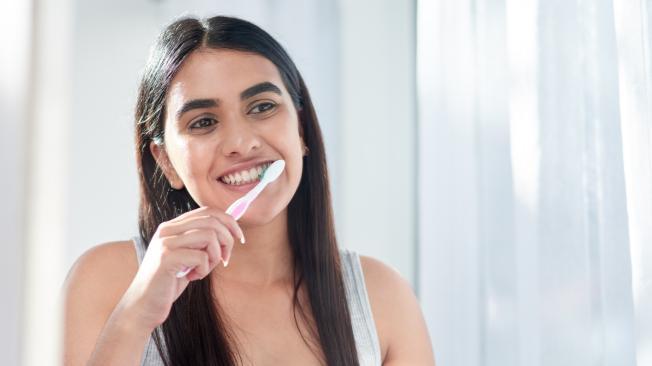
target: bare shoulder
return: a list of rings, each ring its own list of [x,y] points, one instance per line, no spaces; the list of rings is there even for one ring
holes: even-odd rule
[[[70,268],[63,287],[64,311],[64,364],[69,365],[83,364],[88,358],[98,336],[111,313],[131,283],[138,269],[138,262],[134,246],[132,241],[117,241],[94,246],[83,253]]]
[[[360,261],[363,270],[368,291],[378,290],[382,293],[393,292],[389,290],[410,291],[408,292],[413,293],[409,283],[401,276],[399,272],[389,266],[381,261],[372,257],[360,255]]]
[[[133,279],[138,269],[138,262],[134,246],[132,241],[114,241],[94,246],[83,253],[70,268],[63,287],[67,311],[70,306],[74,307],[78,301],[83,301],[87,304],[92,301],[94,310],[109,310],[113,308]]]
[[[377,329],[382,353],[384,366],[409,364],[434,365],[434,358],[431,344],[424,318],[417,298],[409,282],[402,277],[397,271],[381,261],[370,257],[360,255],[360,261],[365,279],[368,295]]]
[[[116,241],[101,244],[93,247],[84,252],[75,262],[71,267],[67,276],[65,286],[66,288],[77,283],[101,278],[107,282],[106,285],[112,287],[128,280],[130,282],[138,268],[138,263],[134,245],[132,241]],[[107,290],[106,286],[103,291]]]

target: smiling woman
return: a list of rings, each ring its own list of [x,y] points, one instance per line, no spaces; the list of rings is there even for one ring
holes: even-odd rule
[[[109,364],[130,365],[431,365],[435,363],[420,307],[407,282],[382,262],[337,248],[324,146],[310,95],[297,68],[281,46],[263,30],[243,19],[214,17],[206,20],[182,19],[168,26],[158,39],[142,78],[136,112],[136,148],[141,191],[138,236],[130,240],[96,246],[80,257],[71,270],[65,285],[65,365]],[[275,160],[285,160],[285,168],[279,177],[265,189],[238,222],[225,209],[255,185],[264,169]],[[186,267],[195,268],[180,279],[176,274]]]
[[[229,49],[202,48],[189,54],[169,84],[166,99],[165,125],[156,143],[150,144],[151,151],[173,189],[185,189],[198,205],[225,209],[253,184],[239,186],[224,183],[223,177],[232,174],[237,183],[242,183],[249,171],[275,160],[283,159],[286,163],[285,174],[265,191],[241,222],[243,227],[262,225],[269,219],[277,216],[287,206],[298,187],[301,176],[303,163],[303,139],[296,108],[275,65],[260,54]]]

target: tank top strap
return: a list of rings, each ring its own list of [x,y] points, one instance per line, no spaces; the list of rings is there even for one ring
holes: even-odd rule
[[[139,264],[142,263],[146,250],[146,247],[144,243],[139,235],[132,237],[132,239],[135,248],[138,261]]]
[[[164,366],[164,363],[152,336],[150,335],[143,351],[140,366]],[[146,247],[143,241],[139,235],[137,235],[131,238],[134,245],[139,265],[141,264],[146,252]],[[162,337],[162,332],[159,326],[155,331]],[[164,350],[166,350],[165,340],[162,338],[162,345]]]
[[[378,366],[382,364],[382,359],[378,336],[369,300],[361,264],[358,253],[343,248],[340,252],[343,279],[345,284],[347,300],[351,314],[351,320],[360,366]]]

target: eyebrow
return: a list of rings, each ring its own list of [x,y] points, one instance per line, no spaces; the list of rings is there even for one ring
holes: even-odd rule
[[[240,99],[243,100],[250,98],[258,94],[265,92],[272,92],[278,94],[279,96],[282,95],[281,90],[277,86],[270,82],[263,82],[252,86],[243,91],[240,95]]]
[[[281,97],[282,93],[280,88],[270,82],[262,82],[245,89],[240,95],[240,99],[245,100],[261,93],[268,92],[272,92],[277,94]],[[176,114],[177,120],[186,112],[196,109],[210,108],[219,106],[219,99],[194,99],[183,104]]]
[[[214,99],[195,99],[187,102],[183,104],[181,108],[177,111],[176,116],[178,120],[185,113],[191,110],[198,109],[209,108],[218,106],[219,104],[218,100]]]

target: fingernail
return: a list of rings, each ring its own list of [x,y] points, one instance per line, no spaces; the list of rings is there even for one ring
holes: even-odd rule
[[[240,240],[241,244],[245,244],[245,239],[243,235],[240,237]]]
[[[226,267],[228,266],[228,259],[227,261],[223,261],[223,266]]]

